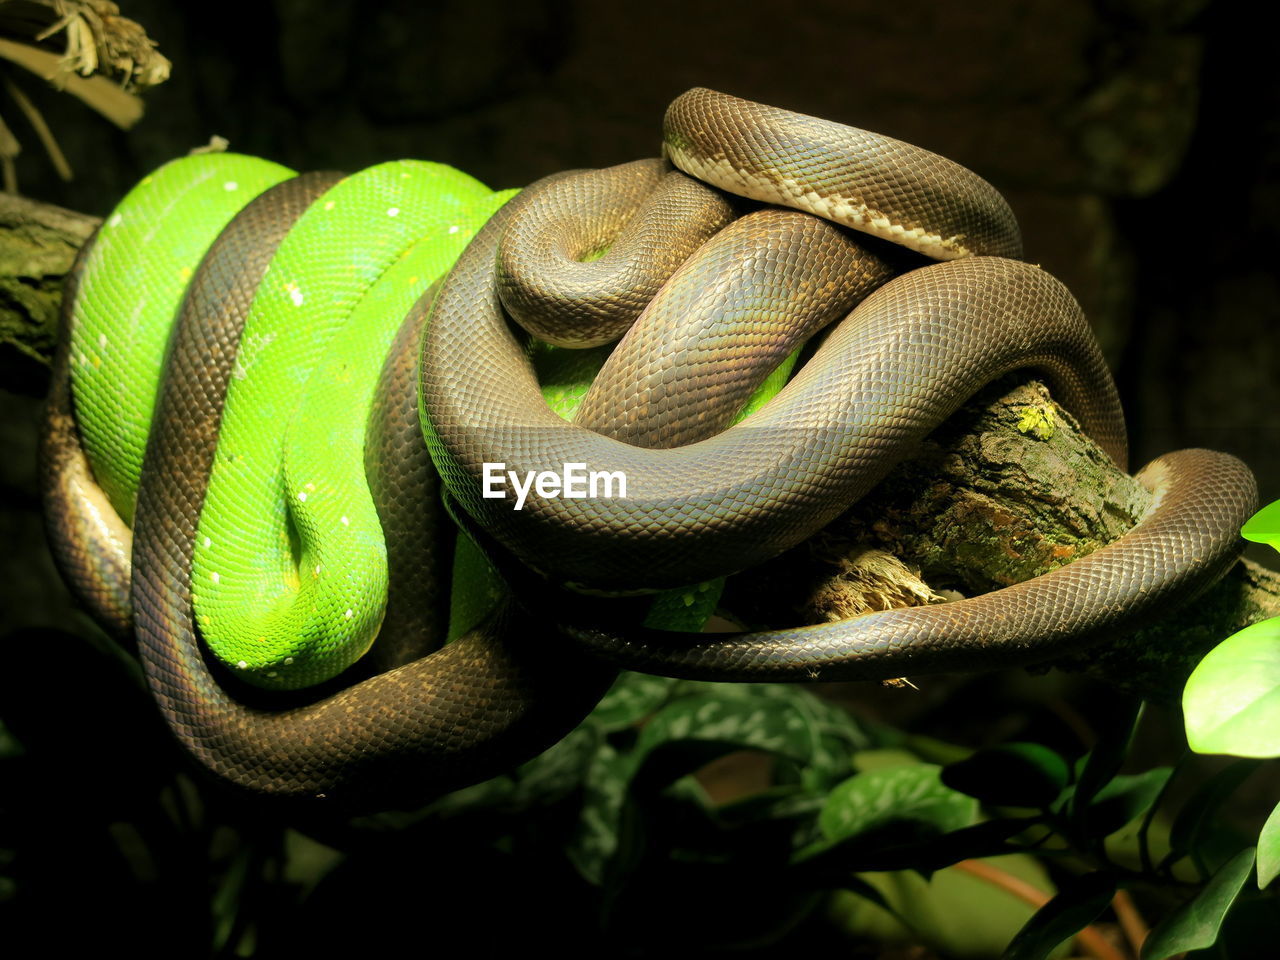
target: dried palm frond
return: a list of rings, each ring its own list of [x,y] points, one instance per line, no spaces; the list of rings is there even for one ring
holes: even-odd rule
[[[39,76],[77,98],[122,129],[130,128],[143,114],[143,105],[136,92],[166,80],[171,66],[139,24],[119,15],[119,7],[107,0],[0,0],[0,58]],[[71,169],[41,113],[0,63],[5,91],[26,118],[62,179],[71,179]],[[17,192],[14,161],[22,146],[0,117],[0,172],[6,192]]]

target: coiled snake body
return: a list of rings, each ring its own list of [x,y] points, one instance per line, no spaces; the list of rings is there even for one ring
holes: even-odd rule
[[[462,514],[523,563],[559,584],[621,592],[681,585],[739,570],[803,540],[873,486],[921,438],[980,387],[1012,368],[1033,367],[1121,467],[1126,438],[1115,389],[1078,306],[1057,280],[1022,262],[1014,218],[996,191],[958,165],[893,140],[703,90],[690,90],[669,108],[664,148],[674,165],[740,196],[796,209],[750,209],[657,161],[543,180],[501,207],[478,232],[438,290],[410,308],[383,374],[372,441],[365,446],[383,526],[419,529],[430,515],[429,468],[410,449],[418,412],[434,460]],[[612,674],[581,651],[615,664],[706,679],[876,677],[1031,662],[1135,622],[1214,581],[1239,553],[1238,529],[1257,499],[1249,471],[1231,457],[1199,450],[1159,458],[1138,476],[1156,493],[1149,515],[1121,540],[1048,575],[968,601],[875,614],[844,623],[760,634],[677,637],[614,624],[556,625],[507,603],[472,633],[426,657],[431,638],[373,647],[387,671],[288,709],[249,706],[225,690],[224,669],[207,663],[192,605],[192,558],[205,538],[199,512],[216,462],[223,398],[263,342],[240,341],[243,316],[291,227],[315,202],[333,203],[333,176],[278,177],[223,230],[196,272],[173,341],[142,468],[130,575],[126,534],[99,529],[66,385],[71,350],[59,356],[46,439],[46,499],[63,566],[102,617],[125,628],[131,602],[119,585],[130,577],[139,649],[158,703],[180,740],[217,774],[259,792],[383,805],[483,777],[553,741],[590,709]],[[507,309],[545,340],[593,345],[630,326],[570,424],[543,403],[525,339],[509,325]],[[626,498],[529,498],[523,509],[483,495],[485,463],[521,472],[557,471],[569,462],[627,475]],[[723,429],[768,370],[805,338],[848,313],[775,400],[733,428]],[[429,635],[411,622],[421,588],[396,584],[415,565],[390,544],[394,634]],[[891,277],[907,255],[860,243],[830,219],[942,262]],[[316,492],[283,480],[283,497]],[[307,556],[296,578],[325,569]],[[613,278],[601,293],[591,288],[602,271]]]

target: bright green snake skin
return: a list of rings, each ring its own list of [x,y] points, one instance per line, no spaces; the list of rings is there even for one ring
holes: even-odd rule
[[[397,161],[370,168],[340,181],[307,210],[280,246],[252,303],[228,396],[196,544],[192,585],[197,622],[210,651],[238,676],[261,687],[295,690],[335,676],[365,652],[378,632],[386,602],[387,554],[360,456],[378,371],[402,318],[513,191],[497,193],[449,166],[417,161]],[[212,240],[246,203],[293,172],[266,161],[233,154],[207,154],[175,160],[143,180],[106,219],[85,269],[73,332],[72,386],[84,444],[96,477],[123,520],[131,523],[142,458],[169,328],[189,279]]]
[[[98,483],[124,522],[131,525],[142,460],[169,327],[187,284],[212,239],[245,204],[267,188],[293,175],[289,169],[261,159],[231,154],[211,154],[185,158],[166,165],[143,179],[104,221],[85,267],[72,333],[72,386],[82,440]]]

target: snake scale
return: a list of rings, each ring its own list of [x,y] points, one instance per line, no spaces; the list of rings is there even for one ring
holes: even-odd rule
[[[1044,271],[1023,262],[1014,214],[989,184],[948,160],[883,136],[696,88],[668,108],[661,159],[547,177],[511,198],[456,180],[456,208],[434,221],[452,268],[441,281],[403,263],[414,240],[392,243],[390,218],[425,217],[435,201],[401,207],[398,179],[455,175],[388,166],[379,182],[256,166],[222,184],[229,194],[251,175],[260,181],[208,231],[193,268],[184,266],[175,329],[157,355],[150,426],[136,450],[136,504],[81,428],[93,400],[80,399],[71,380],[99,354],[78,330],[102,237],[120,224],[114,213],[71,271],[42,449],[46,510],[54,551],[71,586],[105,627],[135,639],[155,699],[178,740],[217,776],[258,794],[366,808],[397,805],[492,775],[546,747],[579,721],[606,690],[618,666],[707,679],[873,678],[1034,662],[1143,620],[1212,583],[1239,554],[1238,530],[1257,502],[1252,475],[1234,457],[1189,450],[1159,458],[1137,475],[1155,494],[1149,514],[1118,541],[1043,577],[966,601],[873,614],[842,623],[762,633],[686,635],[559,615],[545,603],[504,600],[478,625],[442,648],[441,562],[453,528],[440,509],[437,468],[458,521],[534,580],[591,592],[626,593],[680,586],[737,571],[804,540],[869,490],[933,428],[983,385],[1011,369],[1033,368],[1121,468],[1127,447],[1118,397],[1095,341],[1070,293]],[[288,645],[305,628],[285,625],[285,651],[256,657],[270,629],[253,618],[240,645],[217,651],[201,598],[242,574],[230,559],[201,567],[199,557],[259,523],[210,484],[250,458],[225,439],[242,420],[290,437],[316,416],[288,414],[271,393],[244,412],[231,402],[253,381],[305,380],[270,358],[288,342],[329,337],[349,339],[336,360],[306,360],[336,384],[359,379],[370,411],[321,436],[321,462],[351,433],[386,540],[389,578],[381,600],[305,599],[341,560],[309,551],[310,524],[348,533],[356,514],[309,512],[333,491],[289,445],[260,497],[276,531],[250,548],[278,572],[270,587],[242,588],[273,611],[287,600],[323,613],[323,638],[362,618],[382,632],[337,656]],[[527,332],[545,341],[584,347],[621,337],[570,423],[542,400]],[[483,493],[485,465],[499,462],[520,473],[580,465],[626,474],[626,497],[530,496],[522,509]],[[773,367],[826,327],[820,346],[774,400],[728,426]],[[338,318],[308,319],[308,334],[257,325],[264,299],[287,315],[332,283]],[[374,192],[376,255],[316,211],[361,221],[347,200],[362,188]],[[312,222],[333,265],[299,282],[282,264]],[[342,334],[343,317],[391,313],[366,375],[353,372],[368,335]],[[377,292],[346,293],[334,275],[364,271]],[[202,516],[212,506],[223,510],[222,527]]]

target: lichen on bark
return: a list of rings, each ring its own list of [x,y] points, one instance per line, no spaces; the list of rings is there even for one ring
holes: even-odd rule
[[[935,431],[868,496],[812,540],[732,582],[727,597],[736,612],[754,624],[777,626],[830,621],[865,612],[973,596],[1043,574],[1118,538],[1142,516],[1152,496],[1087,437],[1073,417],[1054,402],[1044,384],[1015,377],[990,385]],[[1132,635],[1109,638],[1096,648],[1054,661],[1054,666],[1095,674],[1114,685],[1155,700],[1175,700],[1189,672],[1209,648],[1245,625],[1280,613],[1280,575],[1241,560],[1217,586],[1190,602],[1175,619],[1167,618]],[[1053,419],[1052,431],[1028,429],[1028,420],[1040,423]]]
[[[1143,514],[1151,496],[1087,437],[1072,416],[1054,403],[1045,385],[1015,375],[988,386],[931,434],[868,496],[816,537],[755,570],[731,578],[725,604],[740,620],[764,626],[827,621],[875,610],[971,596],[1040,575],[1119,537]],[[1151,699],[1175,700],[1187,675],[1207,650],[1246,625],[1280,613],[1280,574],[1241,560],[1222,581],[1178,613],[1131,635],[1110,637],[1086,653],[1061,658],[1052,665],[1097,674],[1113,684]],[[0,364],[17,354],[28,369],[44,370],[56,341],[56,317],[63,278],[78,248],[97,225],[95,218],[0,194]],[[26,392],[37,393],[43,384],[36,375]],[[23,388],[5,373],[6,388]]]

